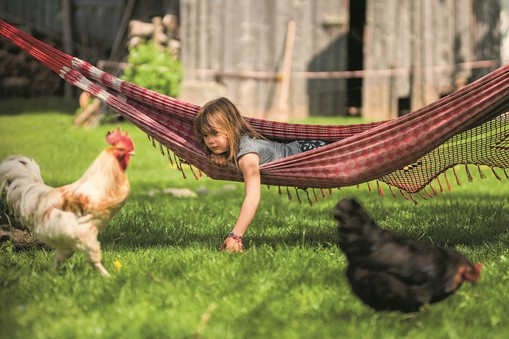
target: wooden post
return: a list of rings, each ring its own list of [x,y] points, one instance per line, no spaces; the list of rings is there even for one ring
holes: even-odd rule
[[[286,119],[288,118],[288,101],[290,89],[293,52],[293,48],[294,44],[295,36],[296,25],[294,20],[290,20],[288,23],[286,40],[284,54],[283,66],[281,83],[278,103],[278,107],[281,112],[282,116]]]
[[[110,54],[109,60],[120,60],[118,56],[121,45],[121,43],[127,32],[128,23],[133,11],[136,0],[129,0],[124,10],[121,23],[119,27],[114,41],[112,50]]]

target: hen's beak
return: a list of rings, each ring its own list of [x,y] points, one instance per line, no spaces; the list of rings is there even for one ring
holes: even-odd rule
[[[134,150],[128,153],[130,156],[135,156],[135,151]]]

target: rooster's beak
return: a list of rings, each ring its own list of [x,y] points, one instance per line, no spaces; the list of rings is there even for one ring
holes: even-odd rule
[[[132,151],[128,153],[130,156],[135,156],[135,151]]]

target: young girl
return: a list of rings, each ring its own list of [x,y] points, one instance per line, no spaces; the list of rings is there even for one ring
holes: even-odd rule
[[[233,228],[224,242],[221,248],[229,252],[242,252],[243,248],[242,239],[257,210],[260,200],[261,182],[259,165],[325,145],[328,142],[316,140],[306,140],[296,141],[285,144],[265,139],[243,118],[234,104],[226,98],[222,97],[213,100],[204,105],[194,121],[194,130],[200,142],[208,154],[211,161],[220,166],[225,166],[231,162],[242,172],[245,186],[245,197],[239,215]]]

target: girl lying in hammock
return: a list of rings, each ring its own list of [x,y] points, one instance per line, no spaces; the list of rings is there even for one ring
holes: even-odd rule
[[[245,197],[238,217],[234,227],[220,248],[230,252],[242,252],[243,248],[242,239],[256,212],[260,199],[261,183],[259,166],[262,164],[325,145],[328,142],[316,140],[302,140],[291,142],[286,144],[268,140],[254,130],[252,126],[243,118],[234,104],[225,97],[212,100],[203,106],[194,121],[194,130],[201,144],[209,155],[211,161],[220,166],[225,166],[230,162],[234,163],[237,167],[242,172],[245,186]]]

